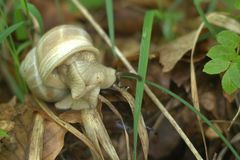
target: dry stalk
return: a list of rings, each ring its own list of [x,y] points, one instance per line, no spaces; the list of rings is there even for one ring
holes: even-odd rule
[[[120,120],[123,126],[124,134],[125,134],[126,146],[128,160],[131,160],[130,148],[129,143],[129,138],[126,127],[125,127],[123,119],[121,115],[112,103],[106,98],[100,95],[99,96],[99,100],[100,98],[101,102],[105,103],[112,111]]]
[[[83,143],[87,145],[92,152],[96,155],[99,160],[100,160],[104,159],[101,154],[101,150],[100,152],[93,143],[82,133],[75,128],[70,124],[62,120],[51,111],[46,105],[46,104],[35,97],[34,98],[34,99],[40,108],[55,122],[62,127],[70,132],[83,142]]]
[[[194,60],[193,60],[195,48],[198,40],[198,38],[204,26],[204,25],[202,22],[198,29],[195,35],[193,46],[191,52],[191,58],[190,69],[191,85],[191,92],[192,96],[193,104],[198,111],[200,112],[200,108],[199,101],[197,85],[196,78],[194,63]],[[202,122],[199,116],[197,116],[198,122],[200,129],[200,130],[202,137],[203,142],[205,151],[206,160],[209,160],[208,155],[208,151],[207,147],[206,140],[202,124]]]
[[[29,154],[28,160],[42,160],[43,141],[44,131],[44,121],[43,117],[39,114],[36,114],[34,124],[30,141]]]

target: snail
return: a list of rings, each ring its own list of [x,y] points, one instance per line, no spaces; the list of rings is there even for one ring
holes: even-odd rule
[[[86,108],[92,108],[96,107],[100,90],[110,87],[115,82],[116,78],[115,73],[116,71],[112,68],[104,66],[100,61],[100,53],[98,49],[93,46],[91,38],[87,32],[79,26],[71,25],[62,25],[54,28],[45,33],[34,48],[29,52],[21,64],[20,68],[20,72],[32,93],[37,97],[47,102],[54,102],[57,109],[69,109],[78,110]]]

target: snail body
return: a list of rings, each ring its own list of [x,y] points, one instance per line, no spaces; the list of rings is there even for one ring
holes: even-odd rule
[[[48,102],[55,102],[55,107],[62,109],[67,109],[71,108],[76,110],[84,108],[95,107],[97,104],[97,99],[100,89],[110,87],[114,82],[116,78],[114,69],[107,67],[100,63],[100,51],[94,47],[91,41],[91,39],[87,32],[78,26],[70,25],[61,25],[50,30],[41,38],[36,46],[28,54],[21,64],[20,71],[28,86],[32,93],[37,97]]]

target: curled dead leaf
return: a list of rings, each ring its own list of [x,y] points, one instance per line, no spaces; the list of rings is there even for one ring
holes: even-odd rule
[[[179,60],[183,57],[185,53],[191,49],[193,45],[193,40],[196,34],[196,31],[193,31],[173,41],[168,44],[164,45],[159,49],[160,55],[159,60],[160,62],[163,66],[163,72],[167,72],[171,71]]]
[[[193,31],[173,41],[168,44],[164,45],[158,49],[159,51],[159,61],[163,66],[163,70],[164,72],[168,72],[172,70],[176,64],[187,52],[188,51],[192,49],[194,45],[194,38],[196,37],[197,31]],[[207,16],[208,22],[217,26],[222,27],[240,34],[240,23],[236,20],[222,13],[219,13],[215,12],[208,15]]]
[[[1,108],[5,108],[5,109],[2,113],[2,109],[0,114],[7,113],[3,117],[10,120],[10,119],[14,120],[15,125],[14,126],[9,133],[11,139],[7,139],[4,141],[0,151],[0,159],[3,160],[18,160],[27,159],[28,155],[27,156],[29,145],[29,138],[31,133],[33,121],[32,122],[33,118],[34,115],[32,111],[28,109],[27,104],[18,105],[16,104],[16,100],[12,99],[9,103],[4,104],[3,107],[0,107]]]
[[[44,140],[43,151],[43,160],[54,160],[60,152],[64,145],[64,137],[67,131],[67,130],[63,128],[59,125],[52,121],[47,121],[45,124]]]

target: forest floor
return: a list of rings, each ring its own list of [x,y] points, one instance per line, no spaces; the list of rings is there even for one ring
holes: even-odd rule
[[[164,0],[160,1],[150,0],[113,0],[115,39],[116,45],[136,70],[139,60],[140,45],[145,14],[147,10],[159,10],[162,15],[160,19],[155,21],[153,26],[148,66],[147,79],[168,89],[181,97],[191,104],[198,105],[201,113],[211,121],[232,144],[237,152],[240,153],[240,122],[238,117],[233,123],[233,118],[237,112],[240,104],[240,95],[236,92],[230,95],[224,92],[221,85],[222,74],[210,75],[203,72],[204,66],[210,59],[205,55],[213,45],[217,43],[215,37],[211,35],[207,28],[203,28],[200,33],[198,29],[202,22],[200,17],[192,1],[188,0],[183,1],[179,0],[172,1]],[[10,137],[0,138],[0,160],[22,160],[28,157],[35,116],[39,114],[45,119],[44,134],[43,159],[72,160],[88,160],[92,159],[91,153],[87,146],[76,137],[51,119],[38,105],[30,94],[25,96],[24,102],[20,103],[12,91],[6,77],[1,68],[0,81],[0,127],[6,130]],[[160,101],[179,125],[203,159],[234,160],[234,156],[215,132],[201,120],[184,104],[173,97],[155,88],[150,87]],[[149,141],[148,160],[191,160],[196,158],[185,142],[169,121],[145,92],[143,99],[141,112],[145,123]],[[92,38],[94,46],[100,50],[105,65],[115,68],[117,72],[128,72],[121,60],[111,55],[112,50],[103,40],[86,17],[69,2],[63,1],[54,1],[30,0],[29,2],[36,6],[42,16],[45,31],[61,24],[81,24]],[[115,88],[101,90],[101,95],[110,101],[121,115],[119,118],[104,102],[100,107],[102,119],[120,160],[127,159],[126,136],[125,128],[129,137],[130,154],[133,150],[133,115],[128,102]],[[239,10],[232,10],[228,3],[218,0],[214,7],[209,8],[210,1],[203,1],[201,7],[205,13],[210,9],[216,13],[207,20],[219,30],[228,29],[240,33]],[[87,8],[98,24],[108,33],[108,24],[105,4],[102,0],[97,4],[87,4]],[[80,131],[84,130],[78,113],[71,111],[57,111],[49,102],[48,105],[52,111],[59,117],[69,123]],[[136,81],[119,78],[116,84],[134,97]],[[137,154],[139,160],[144,158],[144,153],[139,139]],[[11,59],[5,57],[10,74],[13,66]],[[31,47],[27,47],[23,52],[20,59],[24,59]],[[104,157],[108,159],[108,153],[103,152]],[[194,54],[191,60],[191,52],[194,48]],[[204,146],[203,136],[206,141],[206,146]],[[198,42],[194,43],[197,36]],[[197,92],[197,98],[193,97]],[[122,117],[124,124],[120,122]],[[193,83],[196,78],[196,85]]]

